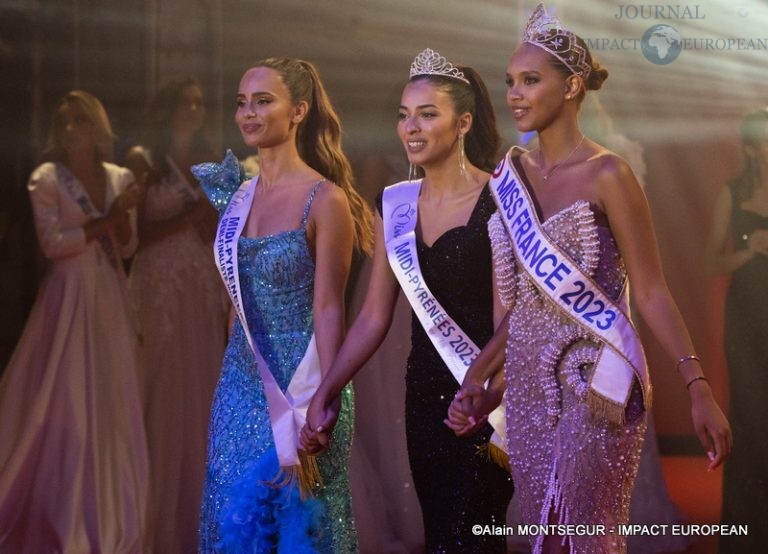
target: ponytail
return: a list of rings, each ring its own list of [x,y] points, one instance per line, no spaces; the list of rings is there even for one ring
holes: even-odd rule
[[[371,210],[354,187],[351,166],[341,147],[341,127],[339,118],[332,105],[314,65],[307,61],[288,58],[270,58],[257,63],[254,67],[267,67],[277,71],[290,92],[294,103],[306,101],[308,105],[308,113],[300,124],[297,134],[297,146],[299,154],[305,163],[341,188],[348,200],[355,227],[355,248],[367,254],[371,254],[373,250],[373,219]]]
[[[462,72],[469,83],[453,77],[442,75],[427,74],[417,75],[412,78],[411,82],[425,80],[431,83],[440,90],[448,94],[452,100],[456,114],[470,113],[473,119],[471,128],[464,137],[465,153],[470,162],[483,171],[492,172],[498,161],[498,153],[502,140],[499,132],[493,107],[486,87],[479,75],[475,70],[467,66],[455,66]]]

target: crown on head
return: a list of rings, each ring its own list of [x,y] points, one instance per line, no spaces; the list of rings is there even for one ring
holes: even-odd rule
[[[566,28],[560,20],[553,14],[548,14],[543,3],[539,3],[528,21],[524,34],[523,42],[532,44],[545,50],[557,58],[573,73],[586,79],[591,71],[591,65],[587,61],[588,50],[579,43],[575,34]]]
[[[410,78],[422,75],[435,75],[448,77],[458,79],[468,84],[469,82],[464,75],[464,73],[449,62],[443,56],[429,48],[426,48],[414,58],[410,68]]]

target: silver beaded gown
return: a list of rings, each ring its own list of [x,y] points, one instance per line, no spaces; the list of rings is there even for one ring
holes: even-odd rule
[[[201,513],[200,552],[253,553],[282,552],[301,553],[344,553],[356,551],[356,538],[350,503],[348,469],[353,423],[353,402],[351,386],[342,392],[342,409],[329,450],[317,458],[324,484],[311,499],[301,500],[297,486],[274,487],[269,484],[279,469],[263,385],[242,326],[237,319],[225,353],[221,376],[215,394],[210,424],[205,486]],[[314,276],[314,262],[308,251],[305,227],[317,184],[307,201],[300,229],[255,238],[239,237],[238,260],[243,304],[254,341],[270,366],[281,389],[285,390],[306,350],[313,332],[312,308]],[[214,206],[222,212],[242,180],[238,163],[230,151],[222,164],[203,164],[192,169]]]
[[[566,537],[571,553],[620,553],[626,551],[626,539],[610,529],[627,522],[632,488],[637,471],[646,422],[640,387],[635,383],[626,412],[626,424],[621,426],[592,418],[586,400],[588,382],[598,351],[598,340],[567,318],[555,304],[538,290],[522,268],[515,264],[513,250],[500,216],[496,212],[488,222],[500,298],[505,307],[511,311],[505,366],[507,431],[511,470],[525,523],[534,525],[561,524],[585,525],[600,524],[606,527],[605,535],[594,534]],[[562,249],[616,301],[620,293],[625,276],[625,269],[605,216],[587,201],[578,201],[546,220],[543,226],[550,239]],[[544,535],[529,536],[534,553],[540,552]],[[539,219],[542,210],[536,205]]]

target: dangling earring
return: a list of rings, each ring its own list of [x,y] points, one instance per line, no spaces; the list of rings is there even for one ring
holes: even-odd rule
[[[459,166],[461,174],[466,178],[467,177],[466,166],[465,150],[464,145],[464,135],[460,134],[458,139],[459,161]]]
[[[412,163],[409,164],[409,168],[408,181],[410,182],[414,181],[416,176],[416,165]]]

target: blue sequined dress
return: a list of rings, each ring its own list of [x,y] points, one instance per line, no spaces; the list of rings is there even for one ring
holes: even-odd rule
[[[263,386],[242,326],[236,321],[225,354],[221,375],[214,398],[210,425],[205,485],[201,512],[200,549],[202,553],[225,552],[356,552],[356,539],[350,504],[348,468],[353,422],[353,397],[349,387],[342,393],[342,409],[330,450],[318,457],[318,464],[325,483],[310,500],[302,501],[297,487],[270,488],[266,483],[275,477],[279,469]],[[270,366],[280,387],[285,391],[298,364],[304,355],[313,332],[312,302],[313,298],[314,262],[309,253],[305,230],[306,221],[318,183],[310,194],[299,229],[256,238],[240,237],[238,243],[239,276],[244,309],[255,343]],[[203,164],[193,169],[212,203],[221,213],[243,180],[237,160],[229,153],[222,164]]]

